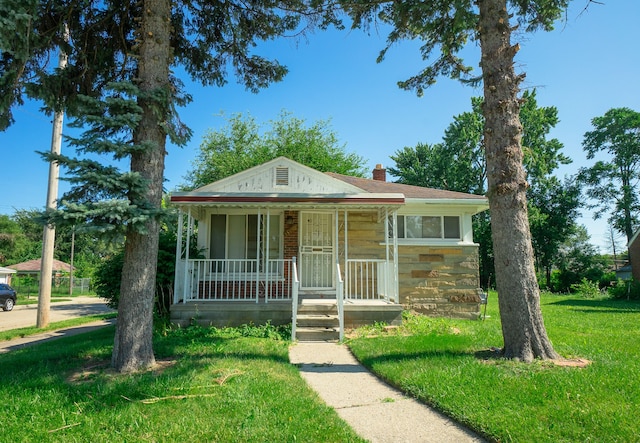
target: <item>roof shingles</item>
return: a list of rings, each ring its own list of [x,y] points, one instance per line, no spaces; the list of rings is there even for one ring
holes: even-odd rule
[[[402,184],[350,176],[340,174],[331,172],[326,172],[329,176],[357,187],[366,192],[375,193],[402,193],[406,198],[427,199],[459,199],[472,200],[476,199],[482,201],[487,199],[484,196],[452,191]]]

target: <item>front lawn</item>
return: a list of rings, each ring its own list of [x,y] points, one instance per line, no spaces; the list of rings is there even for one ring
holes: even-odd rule
[[[640,302],[601,300],[542,294],[542,308],[546,327],[556,350],[564,357],[590,360],[591,364],[583,368],[565,367],[543,362],[528,364],[496,359],[491,347],[501,347],[502,341],[496,295],[492,293],[489,298],[488,317],[483,321],[460,321],[408,316],[402,328],[389,332],[374,328],[359,330],[360,336],[347,342],[359,360],[389,382],[441,410],[491,439],[504,442],[577,442],[587,441],[636,442],[640,440]]]
[[[288,362],[288,341],[241,336],[254,331],[204,329],[197,327],[168,331],[155,337],[154,346],[159,364],[157,370],[131,375],[119,375],[108,370],[115,328],[107,327],[100,330],[0,355],[3,382],[0,387],[0,402],[3,406],[3,423],[0,442],[357,442],[363,441],[309,389],[296,368]]]

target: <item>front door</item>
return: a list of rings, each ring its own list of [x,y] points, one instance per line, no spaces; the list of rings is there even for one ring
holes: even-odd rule
[[[300,275],[301,287],[305,289],[325,289],[334,288],[334,255],[333,214],[329,213],[302,212],[300,218]]]

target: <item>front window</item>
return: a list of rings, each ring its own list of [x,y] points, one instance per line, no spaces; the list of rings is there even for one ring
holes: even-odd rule
[[[267,216],[261,216],[261,226],[258,226],[259,219],[257,214],[212,214],[211,219],[210,244],[210,259],[256,259],[258,251],[258,238],[260,238],[260,253],[272,259],[281,257],[280,237],[280,215],[269,215],[269,232],[267,240]]]
[[[407,215],[397,215],[398,239],[461,239],[460,224],[460,216],[429,216]]]

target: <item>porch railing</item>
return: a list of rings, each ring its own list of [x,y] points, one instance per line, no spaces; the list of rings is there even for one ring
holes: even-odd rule
[[[269,260],[262,264],[259,260],[243,259],[193,259],[186,262],[186,275],[184,292],[186,301],[253,301],[258,302],[263,299],[265,303],[276,300],[291,300],[292,294],[292,259],[279,259]]]
[[[348,301],[368,301],[379,300],[389,302],[397,302],[396,289],[396,283],[393,277],[393,263],[382,259],[348,259],[346,263],[347,268],[345,276],[345,299]]]

